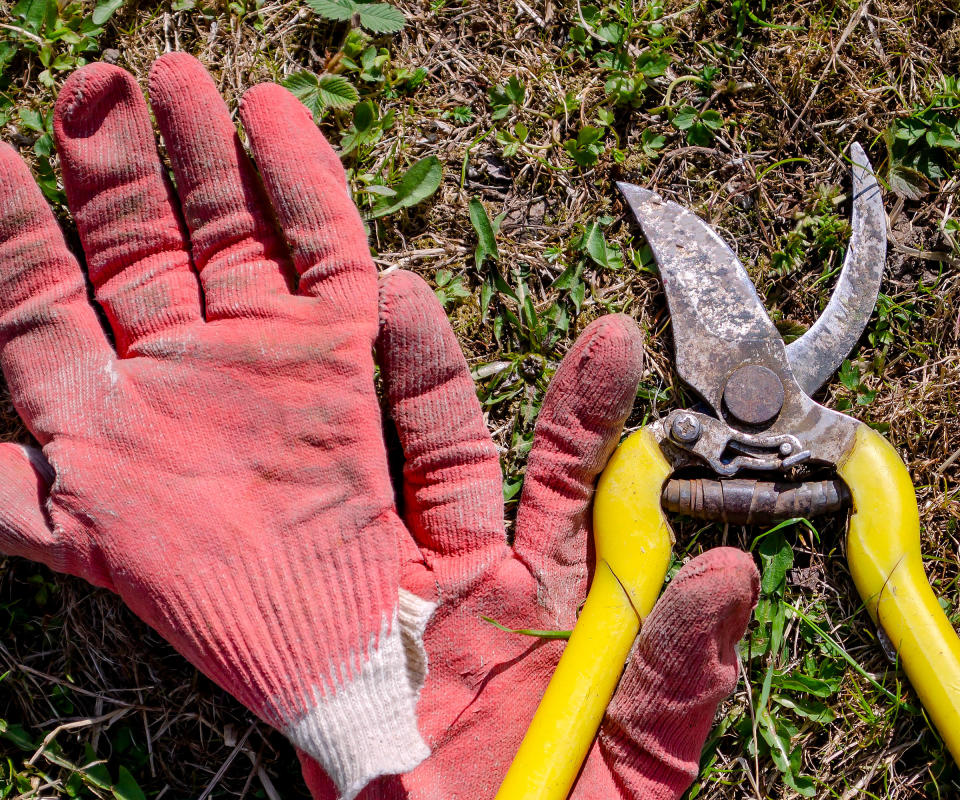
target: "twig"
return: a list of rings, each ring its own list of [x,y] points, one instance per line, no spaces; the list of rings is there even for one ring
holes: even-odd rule
[[[546,21],[539,15],[523,0],[514,0],[514,1],[518,8],[526,13],[542,28],[546,28]]]
[[[952,266],[960,266],[960,259],[953,257],[951,254],[944,251],[938,251],[922,250],[902,243],[892,236],[888,236],[888,240],[893,247],[899,251],[919,259],[943,263]]]
[[[30,765],[34,765],[36,761],[43,753],[51,741],[63,731],[76,729],[113,721],[127,714],[132,710],[129,708],[120,708],[98,717],[86,718],[63,724],[58,726],[45,736],[39,748],[27,762]]]
[[[40,37],[22,28],[4,23],[0,23],[0,29],[5,29],[24,37],[42,46],[45,44],[44,40]]]
[[[937,469],[933,470],[933,475],[937,476],[942,475],[944,471],[954,464],[960,457],[960,449],[956,449]]]
[[[242,751],[245,744],[250,735],[256,727],[256,723],[252,723],[227,757],[197,800],[206,800],[220,781],[235,759],[238,754]]]

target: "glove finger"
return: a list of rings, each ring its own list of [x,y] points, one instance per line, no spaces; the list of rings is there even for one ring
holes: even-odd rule
[[[90,553],[84,553],[74,540],[62,531],[55,533],[51,530],[45,510],[49,487],[54,477],[52,469],[39,450],[31,447],[5,443],[0,445],[0,553],[23,557],[44,564],[54,570],[79,576],[105,586],[109,580],[97,580],[98,572]]]
[[[738,673],[736,645],[743,635],[758,597],[759,576],[751,556],[733,548],[718,548],[702,554],[681,569],[646,620],[631,659],[602,726],[600,736],[601,751],[626,796],[655,800],[678,800],[697,775],[700,755],[720,701],[734,690]]]
[[[86,283],[80,265],[69,251],[55,219],[24,162],[9,145],[0,142],[0,363],[15,406],[29,428],[41,443],[46,444],[55,432],[67,430],[77,433],[78,422],[95,400],[98,385],[106,385],[111,377],[115,355],[88,300]]]
[[[371,321],[375,319],[377,277],[360,216],[350,197],[344,171],[337,155],[315,125],[310,114],[290,92],[274,84],[262,84],[249,89],[242,99],[240,113],[254,157],[293,257],[294,265],[300,277],[299,292],[316,298],[321,322]]]
[[[290,283],[293,279],[293,269],[286,259],[285,247],[268,212],[268,200],[236,131],[227,108],[211,77],[200,63],[188,53],[176,52],[164,55],[152,66],[149,82],[151,103],[175,174],[177,190],[191,238],[193,259],[203,285],[206,320],[237,316],[268,315],[290,305]]]
[[[427,557],[463,555],[494,545],[504,547],[502,481],[497,451],[488,432],[468,366],[447,317],[429,286],[418,275],[398,270],[383,277],[380,283],[380,326],[377,349],[389,410],[397,429],[405,457],[403,478],[407,526]]]
[[[609,315],[590,323],[566,355],[551,382],[536,425],[534,441],[527,466],[517,524],[514,548],[558,603],[565,606],[573,596],[581,597],[586,576],[587,538],[594,484],[618,442],[634,400],[644,358],[642,335],[633,320],[623,315]]]
[[[121,68],[96,62],[73,73],[66,82],[55,104],[54,130],[62,163],[65,189],[86,256],[88,272],[98,300],[108,316],[121,357],[145,351],[151,337],[171,337],[177,330],[201,320],[200,291],[192,267],[173,192],[159,157],[146,103],[135,79]]]

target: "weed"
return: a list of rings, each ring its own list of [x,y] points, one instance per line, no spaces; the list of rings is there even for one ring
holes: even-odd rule
[[[655,0],[641,7],[632,2],[615,2],[603,7],[588,5],[580,7],[579,24],[570,29],[571,52],[585,58],[590,57],[605,74],[604,91],[615,104],[636,107],[643,103],[649,80],[663,76],[671,64],[671,57],[667,48],[675,41],[664,34],[665,29],[657,20],[663,16],[663,4]],[[645,40],[648,45],[639,51],[633,42],[637,39]]]
[[[450,270],[442,269],[435,272],[434,279],[436,296],[444,309],[448,310],[464,300],[473,296],[466,286],[462,275],[455,275]]]
[[[711,144],[717,132],[723,128],[724,120],[720,113],[712,109],[701,111],[688,105],[678,109],[671,114],[671,122],[676,129],[685,133],[687,142],[692,145],[706,147]]]
[[[603,141],[604,129],[593,126],[584,126],[578,133],[576,137],[565,142],[563,146],[565,151],[578,166],[585,168],[594,166],[598,162],[600,155],[604,152],[605,145]]]
[[[405,17],[401,11],[388,3],[370,2],[354,2],[354,0],[306,0],[307,5],[318,15],[331,21],[350,21],[353,25],[362,27],[374,33],[395,33],[405,26]]]
[[[944,76],[934,92],[928,104],[922,107],[916,105],[909,116],[895,120],[883,135],[887,151],[886,180],[893,191],[907,199],[918,200],[933,186],[940,184],[960,168],[960,77]]]
[[[771,267],[780,274],[789,274],[805,263],[820,264],[824,281],[830,278],[838,266],[837,260],[844,251],[850,234],[850,224],[847,218],[836,211],[838,207],[847,198],[834,187],[824,187],[819,190],[811,210],[797,215],[794,227],[780,242],[780,248],[771,255]]]
[[[293,93],[311,112],[318,122],[328,109],[350,109],[359,101],[359,95],[355,87],[343,76],[331,75],[318,76],[311,72],[301,71],[291,75],[283,81],[283,85]]]
[[[491,119],[496,120],[504,119],[509,114],[522,106],[526,95],[526,89],[523,83],[515,76],[511,76],[503,85],[497,85],[489,90],[489,98],[491,109]]]

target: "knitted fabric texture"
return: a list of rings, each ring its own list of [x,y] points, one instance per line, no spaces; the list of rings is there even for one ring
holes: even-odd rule
[[[34,559],[112,590],[202,671],[325,766],[342,796],[352,796],[374,776],[409,770],[428,754],[415,721],[415,701],[427,667],[420,637],[433,604],[416,598],[400,607],[400,542],[410,538],[395,510],[374,380],[373,348],[378,330],[378,284],[360,216],[351,201],[340,161],[296,98],[276,85],[255,86],[243,99],[242,119],[262,176],[262,183],[210,78],[194,58],[173,53],[158,60],[150,76],[150,98],[175,175],[176,193],[166,178],[141,90],[130,75],[108,64],[89,65],[69,77],[56,104],[54,126],[67,196],[86,258],[87,275],[110,326],[109,339],[88,296],[86,279],[22,160],[9,145],[0,145],[0,365],[19,413],[43,450],[0,445],[0,551]]]
[[[483,620],[487,616],[509,628],[571,629],[588,586],[591,570],[591,502],[595,481],[620,437],[642,370],[642,338],[634,322],[623,316],[606,316],[589,325],[564,359],[544,399],[527,468],[513,546],[505,537],[500,468],[464,358],[436,298],[421,279],[398,271],[384,280],[378,350],[392,414],[405,453],[404,490],[408,539],[400,545],[404,563],[402,585],[438,606],[423,636],[431,666],[418,708],[420,728],[433,754],[410,774],[377,781],[360,794],[366,800],[482,800],[494,797],[563,650],[564,644],[508,633]],[[571,796],[579,800],[623,798],[677,800],[696,776],[700,752],[720,699],[733,690],[737,673],[735,648],[757,599],[758,576],[750,556],[724,547],[704,554],[680,570],[645,623],[619,688]],[[331,797],[335,789],[312,761],[303,756],[304,774],[316,799]]]

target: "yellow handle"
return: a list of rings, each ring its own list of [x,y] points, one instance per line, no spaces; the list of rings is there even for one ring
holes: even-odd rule
[[[908,471],[894,449],[882,436],[866,426],[860,426],[852,452],[838,470],[851,492],[855,509],[850,518],[847,542],[847,556],[852,576],[871,616],[881,625],[894,646],[911,683],[955,760],[960,764],[960,640],[940,607],[924,573],[920,548],[919,519],[914,489]]]
[[[598,483],[594,506],[594,532],[597,566],[588,596],[562,657],[496,797],[500,800],[562,800],[566,798],[586,757],[617,684],[642,619],[650,612],[659,594],[668,568],[673,538],[660,503],[661,487],[671,471],[653,435],[645,428],[626,439],[612,457]]]

